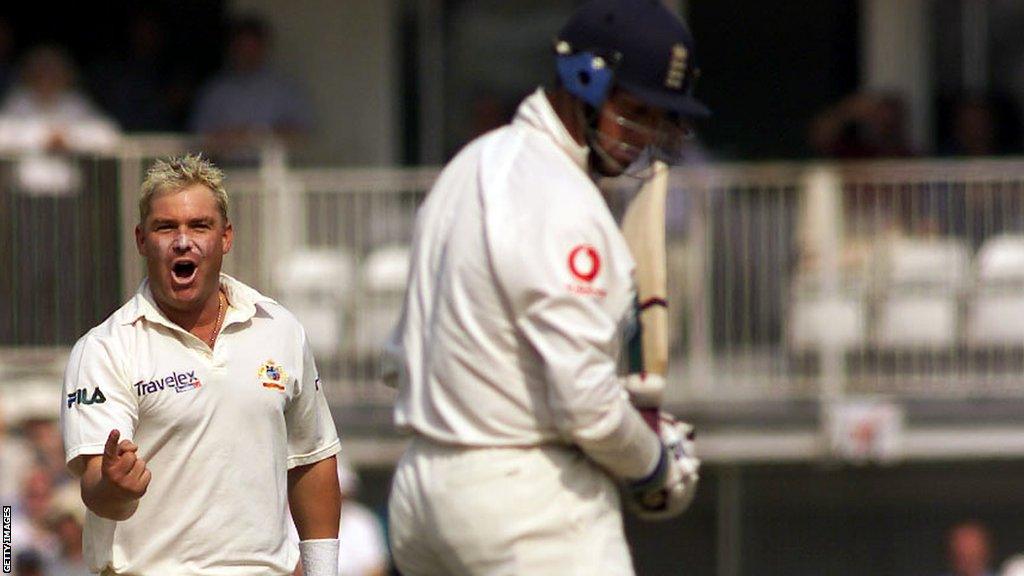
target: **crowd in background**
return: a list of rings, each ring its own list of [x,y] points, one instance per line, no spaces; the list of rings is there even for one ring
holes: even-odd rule
[[[67,576],[89,574],[83,559],[82,533],[85,517],[85,508],[81,501],[77,484],[65,469],[62,441],[56,416],[58,410],[56,393],[47,393],[41,388],[35,388],[20,396],[17,406],[5,405],[0,412],[0,502],[13,507],[12,528],[12,546],[14,553],[14,573],[23,576]]]
[[[911,143],[908,121],[908,111],[904,100],[896,93],[864,91],[852,94],[818,112],[809,124],[808,139],[810,151],[816,157],[840,159],[910,158],[921,155]],[[1022,129],[1020,115],[1011,99],[999,95],[971,92],[940,97],[936,111],[937,123],[935,155],[943,157],[987,157],[1021,153],[1022,147]]]
[[[11,151],[44,153],[105,151],[115,146],[121,133],[160,132],[189,132],[203,138],[203,147],[232,157],[233,151],[244,148],[270,135],[294,140],[306,136],[313,126],[312,108],[304,89],[287,75],[273,69],[268,62],[273,39],[268,24],[257,17],[240,17],[229,26],[222,68],[209,78],[197,78],[171,54],[162,20],[150,12],[137,12],[129,22],[127,49],[79,67],[68,49],[51,42],[27,47],[16,55],[17,33],[8,22],[0,19],[0,152]]]

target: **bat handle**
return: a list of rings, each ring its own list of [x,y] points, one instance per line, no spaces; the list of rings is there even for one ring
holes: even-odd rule
[[[641,408],[640,412],[645,421],[652,430],[656,433],[660,433],[660,428],[659,424],[660,420],[659,416],[660,410],[657,408]]]

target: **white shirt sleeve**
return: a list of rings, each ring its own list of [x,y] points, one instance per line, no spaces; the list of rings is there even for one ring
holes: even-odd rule
[[[546,384],[549,408],[560,431],[612,474],[624,478],[643,478],[655,467],[660,454],[660,440],[631,405],[617,375],[620,318],[615,317],[613,310],[625,309],[624,302],[628,301],[631,263],[613,254],[607,231],[585,213],[567,216],[553,214],[529,223],[530,233],[522,230],[512,235],[517,242],[498,242],[495,264],[516,317],[516,325],[539,357]]]
[[[138,420],[138,403],[130,382],[117,358],[113,343],[87,334],[78,341],[72,351],[65,373],[60,416],[66,463],[73,472],[80,472],[81,461],[76,459],[80,456],[102,454],[107,438],[112,430],[119,429],[121,439],[133,440]]]
[[[340,444],[332,416],[321,385],[312,352],[303,332],[303,365],[297,385],[298,389],[285,411],[285,417],[288,439],[288,468],[315,463],[339,452]]]

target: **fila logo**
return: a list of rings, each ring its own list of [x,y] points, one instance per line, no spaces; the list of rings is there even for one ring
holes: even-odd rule
[[[106,397],[98,386],[90,396],[88,389],[79,389],[67,395],[67,408],[69,409],[79,404],[88,405],[97,404],[106,402]]]

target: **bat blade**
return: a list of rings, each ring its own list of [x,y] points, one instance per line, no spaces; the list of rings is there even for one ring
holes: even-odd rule
[[[627,343],[630,372],[665,376],[667,371],[669,348],[668,339],[667,278],[665,216],[669,169],[664,163],[655,162],[653,173],[630,203],[623,218],[621,228],[636,264],[634,278],[637,289],[637,319],[639,327],[631,341]],[[632,396],[650,424],[652,416],[656,423],[663,390],[648,389]]]

